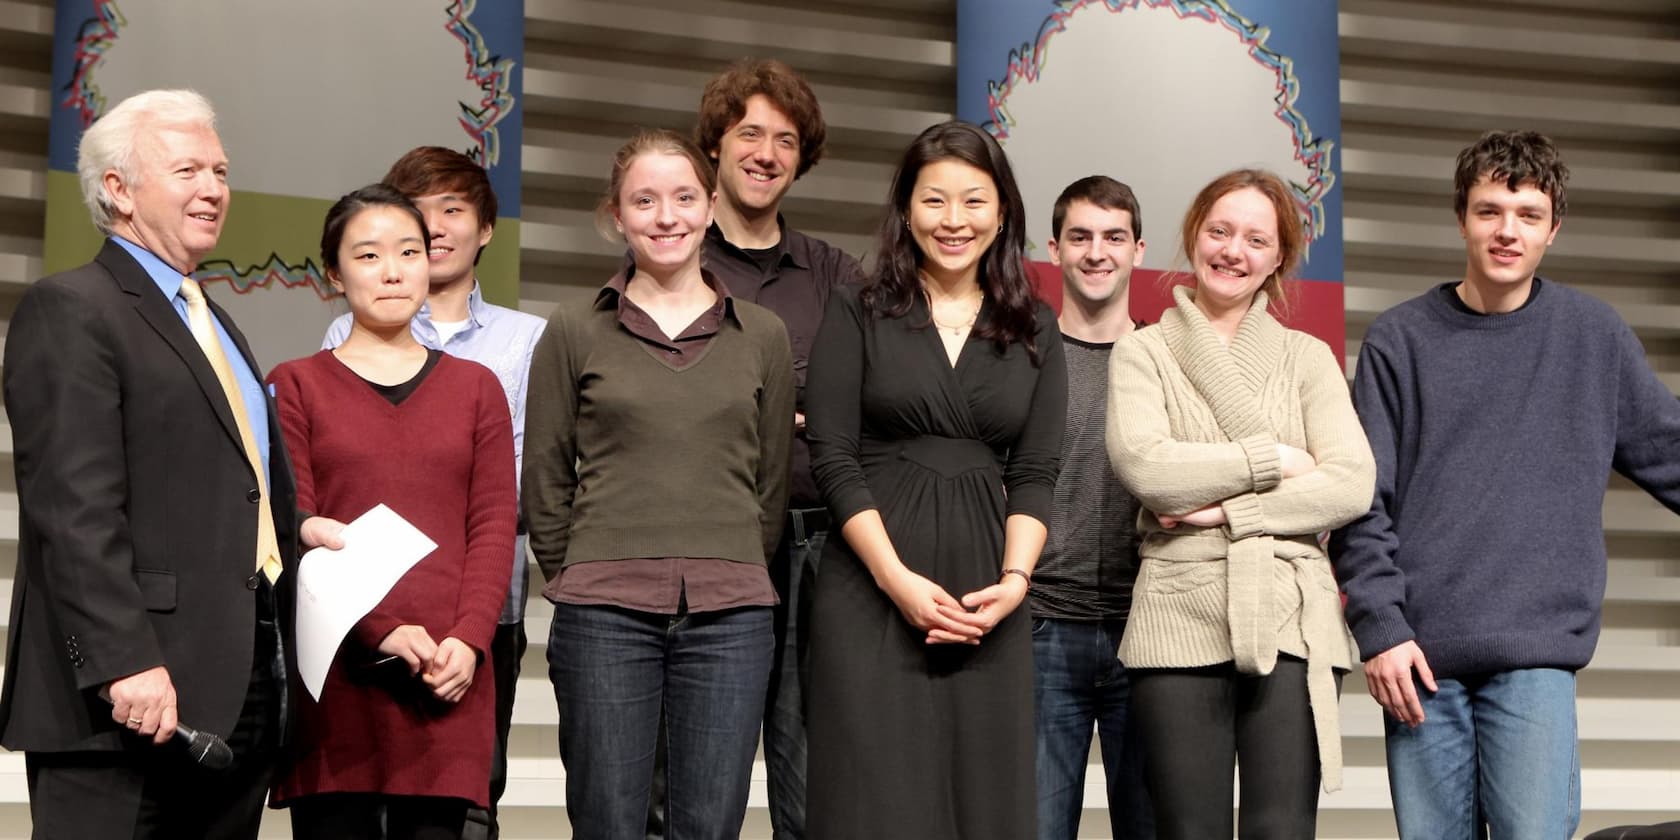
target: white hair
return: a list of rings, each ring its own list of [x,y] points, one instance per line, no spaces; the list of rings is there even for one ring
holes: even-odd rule
[[[128,97],[100,117],[84,132],[78,148],[78,172],[83,199],[89,209],[93,224],[103,234],[110,234],[118,216],[114,203],[104,186],[104,174],[114,169],[128,186],[139,182],[139,169],[136,164],[136,150],[142,135],[160,126],[215,129],[215,111],[206,98],[192,90],[172,90],[150,90]]]

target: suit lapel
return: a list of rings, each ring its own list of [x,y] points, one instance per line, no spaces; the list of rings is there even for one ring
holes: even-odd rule
[[[108,240],[96,260],[107,268],[125,293],[131,296],[137,313],[147,322],[184,362],[228,436],[229,441],[243,454],[243,447],[236,424],[217,376],[184,321],[143,268],[118,245]]]

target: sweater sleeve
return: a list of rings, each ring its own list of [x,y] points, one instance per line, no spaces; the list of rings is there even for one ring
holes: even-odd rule
[[[1334,570],[1346,596],[1345,614],[1364,660],[1416,637],[1405,617],[1406,580],[1395,559],[1400,545],[1392,513],[1396,501],[1402,390],[1398,363],[1369,335],[1361,350],[1353,387],[1355,407],[1365,432],[1376,466],[1375,490],[1369,511],[1332,534],[1330,549]]]
[[[1674,512],[1680,512],[1680,402],[1656,376],[1648,362],[1643,346],[1628,325],[1621,323],[1618,337],[1618,392],[1616,439],[1612,466]]]
[[[478,651],[481,661],[489,655],[492,638],[509,585],[507,558],[513,554],[517,505],[512,426],[506,398],[494,374],[476,364],[464,363],[477,382],[473,428],[473,458],[469,482],[466,530],[466,553],[462,567],[455,624],[443,635],[459,639]]]
[[[1038,313],[1039,332],[1035,337],[1040,363],[1026,421],[1009,454],[1003,475],[1006,491],[1008,516],[1019,513],[1034,517],[1049,526],[1051,519],[1055,487],[1060,467],[1062,440],[1066,425],[1067,377],[1064,349],[1053,315],[1047,306],[1040,303]]]
[[[778,319],[761,342],[765,378],[760,388],[758,406],[758,469],[756,479],[766,563],[773,559],[781,535],[791,478],[790,474],[795,396],[791,349],[786,331]]]
[[[807,376],[806,409],[808,438],[812,455],[812,474],[838,526],[862,511],[877,508],[861,466],[861,403],[864,351],[865,314],[854,290],[837,289],[827,309],[811,352]]]
[[[565,305],[553,315],[533,353],[527,391],[524,446],[520,497],[532,552],[547,581],[557,578],[565,558],[572,519],[572,504],[578,480],[576,429],[579,405],[573,355],[578,352],[568,328]]]
[[[302,512],[312,514],[319,509],[315,495],[314,466],[311,454],[311,419],[305,407],[299,379],[293,372],[302,360],[276,365],[267,378],[267,384],[273,391],[278,421],[288,455],[292,462],[295,488],[296,507]]]
[[[1349,397],[1347,385],[1327,345],[1315,339],[1306,339],[1296,346],[1301,347],[1299,396],[1307,449],[1318,465],[1306,474],[1282,479],[1272,490],[1239,494],[1222,502],[1233,540],[1263,534],[1282,535],[1313,534],[1346,524],[1370,509],[1376,470],[1371,450]]]
[[[1134,331],[1117,342],[1111,355],[1106,441],[1110,459],[1121,482],[1151,512],[1173,514],[1186,513],[1242,493],[1271,489],[1280,481],[1281,469],[1275,440],[1260,436],[1227,443],[1181,442],[1173,438],[1167,410],[1166,385],[1144,338]]]

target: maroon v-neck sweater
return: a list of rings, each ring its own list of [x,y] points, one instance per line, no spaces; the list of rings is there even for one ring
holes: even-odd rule
[[[378,606],[350,632],[332,663],[319,704],[294,682],[301,712],[286,765],[276,785],[275,804],[319,792],[358,792],[455,797],[485,806],[494,733],[494,685],[487,670],[489,646],[508,586],[507,561],[513,550],[517,508],[511,426],[506,399],[493,373],[476,363],[445,355],[410,395],[395,406],[326,351],[278,366],[270,376],[287,445],[295,465],[300,509],[347,522],[382,502],[430,537],[439,546],[405,575]],[[482,658],[473,683],[459,704],[443,704],[406,672],[366,668],[380,639],[400,624],[420,624],[437,641],[454,636],[478,651]]]

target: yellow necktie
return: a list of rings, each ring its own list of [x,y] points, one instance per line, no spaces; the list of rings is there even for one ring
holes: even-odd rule
[[[257,478],[259,495],[258,510],[258,532],[255,567],[264,573],[271,583],[277,581],[282,569],[262,458],[257,446],[242,394],[213,324],[207,303],[198,284],[190,277],[184,277],[180,291],[186,303],[189,327],[216,374],[233,415],[246,456]]]

